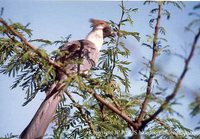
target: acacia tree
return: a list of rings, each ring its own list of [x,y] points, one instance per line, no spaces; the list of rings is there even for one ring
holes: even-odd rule
[[[150,48],[146,51],[152,52],[152,56],[150,59],[146,58],[145,69],[148,72],[138,72],[145,84],[146,91],[140,95],[135,96],[129,92],[130,87],[129,74],[130,70],[127,66],[132,62],[126,61],[130,53],[123,40],[128,37],[132,36],[139,41],[139,32],[132,32],[122,29],[126,26],[130,26],[134,25],[133,18],[130,16],[137,11],[137,8],[126,8],[123,1],[120,5],[121,11],[119,22],[110,21],[110,24],[117,33],[117,37],[108,39],[104,44],[108,47],[101,51],[101,55],[99,60],[99,64],[96,68],[92,69],[89,75],[77,75],[69,76],[67,81],[68,85],[57,109],[53,122],[53,133],[52,138],[89,138],[94,137],[98,138],[113,137],[124,137],[129,131],[133,138],[138,138],[144,133],[149,135],[154,138],[167,138],[170,136],[177,138],[184,138],[192,131],[185,127],[176,119],[170,115],[176,113],[172,106],[177,103],[173,100],[179,91],[182,82],[188,70],[190,62],[194,54],[200,34],[200,30],[199,26],[195,31],[195,35],[192,41],[191,49],[188,56],[184,57],[184,68],[177,79],[172,79],[157,69],[156,62],[168,48],[167,41],[164,37],[166,33],[161,21],[165,18],[170,19],[170,12],[164,7],[167,5],[172,5],[177,8],[182,9],[184,5],[182,2],[163,2],[144,2],[145,5],[154,4],[158,7],[151,10],[152,17],[149,22],[150,27],[153,31],[153,35],[147,33],[147,42],[142,43],[142,47]],[[7,23],[4,18],[0,18],[0,55],[1,73],[15,77],[14,84],[10,87],[14,88],[18,86],[25,90],[26,98],[24,106],[28,104],[38,93],[47,90],[50,85],[56,81],[56,72],[62,72],[68,75],[63,69],[64,64],[56,62],[52,59],[58,55],[62,55],[61,51],[57,50],[48,55],[43,48],[32,45],[32,41],[42,45],[63,45],[70,39],[70,35],[63,40],[52,42],[48,40],[31,38],[32,33],[28,26],[17,23]],[[174,87],[169,94],[159,84],[160,80],[167,80],[173,83]],[[192,114],[196,115],[199,110],[198,99],[190,105],[193,110]],[[188,29],[192,27],[195,23],[199,22],[199,19],[192,21]],[[168,116],[160,116],[161,113]],[[158,91],[163,97],[158,95]]]

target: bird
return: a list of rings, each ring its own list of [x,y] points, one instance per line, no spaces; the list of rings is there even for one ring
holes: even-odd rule
[[[67,86],[66,82],[65,82],[68,77],[68,75],[67,74],[76,74],[80,73],[87,74],[91,69],[92,68],[96,66],[98,61],[98,56],[104,41],[104,38],[112,36],[112,37],[116,35],[110,26],[109,23],[103,20],[95,19],[90,19],[91,27],[92,29],[85,38],[85,39],[76,40],[74,41],[68,42],[58,49],[62,52],[62,55],[55,56],[55,62],[59,62],[63,63],[65,72],[67,73],[64,73],[61,71],[57,70],[56,77],[56,81],[50,85],[46,92],[46,96],[32,119],[28,125],[22,132],[20,135],[20,139],[38,139],[43,138],[44,135],[49,124],[53,119],[58,105],[62,97],[63,96]],[[80,62],[73,62],[75,61],[82,61]]]

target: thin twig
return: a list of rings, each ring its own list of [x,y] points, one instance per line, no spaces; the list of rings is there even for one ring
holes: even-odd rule
[[[188,57],[185,61],[185,65],[183,70],[179,78],[178,79],[178,80],[173,91],[170,95],[166,97],[165,101],[163,103],[156,112],[147,119],[142,122],[141,130],[142,129],[147,125],[147,124],[158,116],[158,114],[159,114],[165,109],[168,104],[177,94],[180,88],[182,82],[188,70],[189,64],[194,54],[196,47],[197,42],[200,36],[200,28],[194,39],[191,50]]]
[[[84,118],[87,123],[93,135],[94,133],[95,135],[95,128],[90,120],[91,119],[87,119],[89,118],[83,113],[82,106],[78,105],[77,104],[77,103],[73,97],[72,97],[70,93],[66,91],[67,92],[65,92],[68,97],[74,105],[79,111],[81,115],[83,118],[83,120]]]
[[[118,27],[117,31],[118,30],[116,41],[115,47],[117,48],[119,45],[120,34],[121,24],[120,24],[122,21],[124,17],[125,12],[123,11],[125,10],[122,9],[122,11],[119,23],[117,26]],[[113,55],[113,59],[112,64],[113,62],[112,68],[110,72],[110,76],[108,81],[111,82],[111,80],[114,70],[116,66],[116,56],[117,52],[118,51],[114,50]],[[124,9],[124,3],[125,2],[121,1],[121,5]]]
[[[155,121],[159,123],[160,125],[165,127],[170,134],[171,135],[175,136],[176,138],[176,134],[175,134],[173,130],[172,132],[172,128],[160,119],[159,118],[155,118]],[[169,134],[168,133],[168,135],[169,135]]]
[[[152,57],[150,63],[150,72],[147,84],[146,95],[143,103],[142,104],[141,110],[139,115],[137,119],[136,118],[136,122],[140,123],[143,119],[145,115],[146,107],[147,109],[147,104],[148,104],[152,89],[152,83],[154,78],[155,70],[155,62],[157,55],[158,57],[157,42],[158,34],[160,25],[162,10],[162,2],[160,2],[158,8],[158,15],[156,24],[155,29],[153,41],[153,50]]]

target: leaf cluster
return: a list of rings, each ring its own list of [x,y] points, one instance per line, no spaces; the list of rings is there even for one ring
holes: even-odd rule
[[[49,65],[47,61],[40,57],[17,38],[4,26],[0,26],[0,31],[1,35],[0,40],[0,72],[9,76],[11,76],[15,78],[15,80],[12,86],[11,85],[12,90],[18,86],[22,87],[26,94],[26,102],[23,104],[25,105],[29,102],[34,98],[38,91],[42,91],[46,90],[50,82],[51,83],[55,79],[56,75],[55,69],[53,66]],[[24,36],[29,35],[27,36],[31,37],[31,29],[27,28],[27,27],[22,25],[19,23],[12,23],[10,26],[14,28],[17,31]],[[39,43],[41,42],[46,44],[50,44],[50,41],[45,40],[41,39],[36,39],[38,40],[31,40]],[[48,57],[48,55],[43,48],[38,49],[38,51],[40,51],[41,55],[45,57]]]
[[[198,95],[195,99],[195,101],[190,103],[189,107],[191,111],[190,114],[193,118],[194,117],[200,114],[200,98]],[[198,123],[198,126],[194,129],[196,130],[200,130],[200,125],[199,127],[200,123],[200,120]]]
[[[63,125],[71,125],[69,126],[65,126],[62,131],[64,133],[60,134],[61,138],[64,135],[71,135],[67,138],[84,137],[94,137],[98,138],[113,137],[120,137],[125,135],[127,131],[128,126],[126,122],[122,120],[119,116],[113,114],[113,112],[107,108],[93,97],[87,94],[88,91],[94,92],[91,94],[98,94],[108,102],[113,105],[117,108],[131,117],[135,115],[134,105],[138,104],[137,100],[132,100],[129,93],[130,83],[128,75],[130,71],[128,67],[131,62],[126,60],[130,54],[130,52],[126,45],[122,40],[127,38],[129,36],[133,37],[139,41],[139,33],[135,32],[130,32],[122,29],[123,26],[132,25],[132,23],[129,12],[136,12],[132,9],[127,9],[121,4],[122,11],[122,15],[121,20],[117,23],[113,21],[110,21],[110,24],[117,33],[117,38],[110,38],[104,42],[104,45],[107,45],[107,49],[101,50],[101,54],[98,66],[91,71],[91,75],[80,75],[75,77],[71,83],[66,93],[66,96],[72,95],[70,97],[71,103],[68,105],[72,106],[70,116],[66,117],[64,122],[59,122]],[[81,97],[82,102],[77,102],[75,97]],[[56,118],[57,124],[62,118]],[[71,120],[74,121],[74,125],[69,124]],[[60,125],[56,124],[57,128]],[[78,126],[83,125],[85,126]]]
[[[132,37],[139,41],[140,39],[139,33],[125,30],[122,28],[128,25],[132,26],[134,22],[131,16],[131,12],[136,12],[138,8],[131,8],[127,9],[122,1],[120,7],[122,12],[121,17],[119,22],[110,21],[110,24],[117,34],[117,38],[110,38],[103,44],[108,46],[106,50],[101,50],[101,55],[99,59],[99,63],[97,67],[93,69],[89,75],[79,74],[67,79],[69,84],[59,105],[53,122],[53,129],[54,133],[51,137],[56,138],[108,138],[121,137],[125,135],[130,127],[127,123],[109,109],[102,103],[93,96],[98,95],[104,99],[107,103],[111,104],[123,113],[132,118],[136,118],[142,104],[141,100],[142,100],[147,96],[146,92],[134,97],[130,94],[129,90],[131,85],[129,79],[129,66],[131,62],[127,60],[130,54],[130,52],[123,40]],[[59,70],[52,65],[51,65],[43,58],[52,59],[67,54],[67,52],[64,53],[59,50],[54,51],[50,57],[42,47],[44,45],[60,45],[61,48],[69,39],[71,35],[61,40],[53,42],[45,39],[31,39],[32,30],[28,28],[28,24],[25,26],[19,23],[11,23],[10,26],[25,37],[29,37],[30,41],[42,46],[36,50],[40,52],[40,56],[31,49],[27,47],[25,43],[18,38],[4,26],[0,25],[0,72],[16,78],[11,88],[22,87],[26,94],[26,101],[24,105],[28,104],[36,95],[38,92],[46,91],[51,84],[55,82]],[[167,115],[167,117],[155,117],[145,130],[144,129],[145,134],[151,134],[149,138],[167,138],[169,135],[175,138],[185,138],[187,134],[191,133],[190,129],[186,128],[177,120],[171,117],[174,113],[181,117],[183,116],[173,109],[174,105],[180,104],[175,100],[164,107],[163,115]],[[164,100],[163,97],[159,96],[165,94],[168,88],[160,86],[159,81],[157,77],[159,76],[174,83],[174,79],[168,78],[152,65],[152,61],[145,58],[147,61],[145,65],[152,78],[152,72],[155,76],[155,79],[153,76],[153,85],[151,87],[151,93],[148,98],[149,100],[143,120],[147,119],[156,112],[157,106],[162,104]],[[158,28],[159,38],[155,34],[147,35],[147,41],[142,44],[144,46],[155,52],[157,56],[161,55],[161,52],[166,52],[169,46],[164,44],[168,41],[163,37],[166,35],[166,31],[164,27],[160,26]],[[172,4],[180,9],[184,6],[182,2],[172,2],[164,1],[160,2],[150,1],[146,1],[144,4],[156,3],[158,5],[162,4],[165,5]],[[150,19],[149,24],[152,29],[155,29],[158,18],[153,16],[158,13],[158,8],[155,8],[150,11],[153,18]],[[189,106],[192,110],[191,114],[194,116],[199,114],[199,104],[197,100]],[[139,73],[145,82],[149,83],[149,77],[142,71]],[[165,16],[170,20],[170,11],[163,8],[163,12],[161,16]],[[74,60],[75,63],[80,63],[83,61],[79,60]],[[62,63],[58,63],[63,66],[68,63]],[[199,6],[194,7],[198,8]]]
[[[17,138],[19,136],[15,135],[11,134],[13,133],[7,133],[4,137],[0,137],[0,139],[8,139]]]
[[[150,124],[147,130],[144,131],[144,134],[148,136],[147,137],[158,139],[159,138],[168,139],[169,137],[172,138],[177,138],[181,139],[184,138],[188,138],[191,134],[191,129],[185,128],[177,119],[166,117],[168,118],[158,119],[158,118],[154,120],[154,124],[152,125]]]

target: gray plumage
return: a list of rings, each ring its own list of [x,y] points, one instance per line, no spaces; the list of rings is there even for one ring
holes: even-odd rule
[[[76,40],[78,41],[73,41],[65,44],[64,46],[60,48],[60,51],[63,52],[61,56],[57,56],[56,59],[56,61],[58,61],[64,64],[65,70],[68,73],[86,73],[93,67],[97,64],[98,60],[98,53],[99,53],[97,48],[95,45],[95,44],[88,40]],[[60,75],[62,76],[64,73]]]
[[[93,67],[97,64],[98,58],[99,49],[100,49],[103,43],[103,38],[113,35],[111,31],[112,31],[107,22],[106,22],[102,20],[91,19],[90,22],[92,23],[91,27],[93,27],[92,31],[90,32],[86,38],[87,39],[74,41],[65,44],[64,46],[60,48],[61,54],[62,55],[58,55],[55,59],[55,62],[61,63],[64,65],[63,67],[68,74],[77,73],[86,73]],[[20,136],[21,139],[39,139],[43,137],[47,128],[49,124],[53,119],[53,117],[56,111],[56,109],[66,89],[67,85],[65,81],[67,77],[67,75],[62,72],[58,70],[57,73],[56,77],[56,81],[51,85],[46,93],[46,97],[40,106],[33,118],[29,124],[23,131]]]
[[[48,121],[52,121],[55,110],[57,106],[58,105],[66,87],[66,84],[62,82],[68,77],[62,72],[58,72],[56,77],[58,81],[57,82],[52,84],[48,91],[46,92],[47,96],[36,113],[34,117],[29,124],[26,129],[22,132],[20,136],[22,139],[26,139],[41,138],[45,132],[47,127],[48,127]],[[65,69],[69,74],[74,73],[84,73],[88,72],[91,68],[95,66],[98,60],[98,51],[95,45],[91,42],[87,40],[77,40],[79,41],[74,41],[67,43],[62,47],[60,49],[61,52],[63,52],[61,56],[57,56],[55,60],[56,62],[60,62],[64,64],[65,65]],[[27,134],[27,133],[31,133],[32,134]]]

